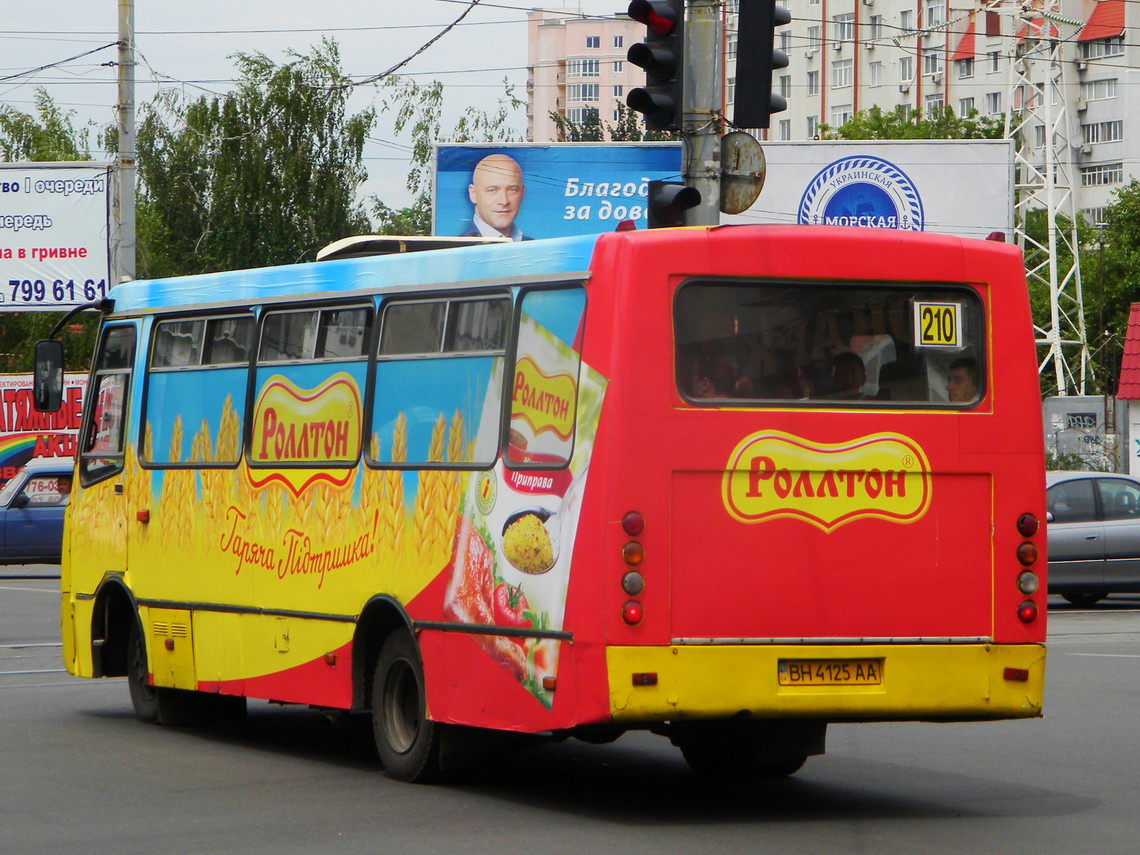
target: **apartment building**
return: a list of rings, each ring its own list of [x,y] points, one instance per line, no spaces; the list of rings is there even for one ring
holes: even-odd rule
[[[1126,0],[1063,0],[1048,17],[1021,19],[1019,3],[976,0],[780,0],[792,13],[792,23],[778,29],[777,46],[789,56],[789,66],[774,73],[773,85],[788,101],[788,111],[773,115],[768,137],[775,140],[807,140],[816,137],[820,123],[838,127],[856,112],[876,105],[884,110],[933,111],[948,105],[963,117],[973,112],[995,116],[1033,106],[1042,115],[1050,75],[1047,61],[1033,60],[1027,81],[1018,86],[1021,57],[1040,40],[1060,40],[1062,61],[1058,91],[1049,96],[1053,114],[1066,107],[1059,133],[1077,208],[1093,222],[1099,221],[1113,191],[1137,174],[1140,155],[1139,111],[1131,110],[1140,76],[1138,48],[1130,43],[1128,21],[1140,14],[1140,7]],[[644,27],[620,13],[603,19],[536,10],[529,13],[528,140],[547,141],[558,138],[550,111],[581,121],[588,109],[597,109],[601,118],[612,122],[629,89],[644,84],[644,72],[624,59],[629,46],[644,38]],[[732,116],[739,0],[725,0],[725,116]],[[1032,157],[1044,163],[1048,133],[1043,120],[1032,123]]]
[[[1137,77],[1136,48],[1128,43],[1126,17],[1138,14],[1128,0],[1064,0],[1050,17],[1019,18],[1020,4],[974,0],[781,0],[794,16],[791,24],[778,29],[777,44],[789,57],[789,66],[774,73],[773,87],[787,99],[789,109],[772,117],[769,139],[800,140],[815,138],[821,123],[839,127],[856,112],[876,105],[887,112],[901,105],[906,111],[933,112],[949,105],[960,116],[976,113],[994,116],[1031,107],[1044,116],[1046,92],[1051,91],[1049,108],[1054,117],[1067,107],[1057,135],[1066,142],[1059,159],[1066,164],[1076,206],[1093,222],[1099,221],[1113,191],[1136,174],[1140,155],[1137,113],[1130,109]],[[735,88],[736,0],[727,0],[726,5],[726,115],[730,115]],[[1052,93],[1048,63],[1039,57],[1024,67],[1023,55],[1040,39],[1062,41],[1059,87]],[[1043,163],[1048,133],[1043,119],[1026,128],[1033,136],[1031,158]]]
[[[602,121],[612,124],[617,121],[617,104],[624,104],[628,90],[644,84],[644,71],[625,60],[629,47],[644,39],[644,26],[619,13],[611,17],[586,17],[570,12],[535,9],[528,14],[527,140],[538,142],[557,140],[557,125],[549,116],[554,112],[580,124],[585,120],[589,111],[596,111]]]

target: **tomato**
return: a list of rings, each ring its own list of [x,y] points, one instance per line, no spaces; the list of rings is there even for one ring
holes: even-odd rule
[[[526,598],[519,586],[512,586],[505,583],[499,583],[494,589],[492,599],[495,624],[499,626],[522,629],[532,627],[532,620],[524,614],[530,608]],[[523,638],[511,639],[523,643]]]

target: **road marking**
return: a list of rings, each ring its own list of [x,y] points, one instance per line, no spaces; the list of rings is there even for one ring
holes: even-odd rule
[[[62,647],[62,642],[38,643],[29,642],[25,643],[16,642],[12,644],[0,644],[0,649],[16,649],[39,648],[58,648]]]
[[[30,588],[11,586],[4,585],[6,586],[0,586],[0,590],[9,591],[31,592],[46,593],[51,594],[55,596],[59,596],[59,591],[51,588]]]
[[[44,674],[67,673],[65,669],[43,669],[41,670],[4,671],[0,671],[0,676],[10,676],[32,674]]]
[[[1140,654],[1123,654],[1101,653],[1070,653],[1071,656],[1089,656],[1113,658],[1140,658]]]

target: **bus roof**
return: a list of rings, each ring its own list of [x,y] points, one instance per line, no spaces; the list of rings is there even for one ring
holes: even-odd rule
[[[126,282],[110,290],[109,297],[115,301],[115,314],[213,303],[254,304],[280,298],[399,287],[438,286],[458,282],[542,277],[586,273],[599,235],[581,236],[453,248],[443,250],[352,258],[159,279]]]
[[[939,234],[867,228],[780,224],[731,225],[620,232],[377,255],[123,283],[110,291],[116,314],[213,304],[252,305],[288,298],[318,297],[330,294],[448,286],[455,283],[493,283],[537,281],[544,278],[586,276],[600,238],[613,246],[635,244],[648,253],[675,259],[675,250],[708,241],[717,243],[718,270],[745,247],[754,252],[757,261],[775,272],[787,267],[786,258],[805,251],[845,257],[844,274],[856,278],[881,275],[882,259],[898,253],[940,254],[934,265],[951,278],[967,277],[977,270],[964,263],[966,258],[1020,258],[1020,249],[1011,245]]]

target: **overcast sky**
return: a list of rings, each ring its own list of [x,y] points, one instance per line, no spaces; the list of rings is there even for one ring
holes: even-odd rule
[[[280,62],[289,48],[305,53],[326,34],[340,45],[343,69],[354,79],[377,74],[414,53],[462,14],[470,0],[197,0],[190,4],[169,0],[135,0],[135,30],[140,62],[136,78],[136,102],[148,102],[160,86],[183,88],[189,96],[225,92],[235,74],[230,56],[238,51],[260,52]],[[61,107],[75,110],[80,123],[90,118],[101,124],[114,124],[115,70],[116,49],[108,45],[117,39],[118,0],[42,0],[34,4],[8,1],[4,5],[0,50],[0,102],[30,113],[35,87],[44,87]],[[448,130],[467,104],[491,111],[502,93],[504,76],[516,84],[516,96],[525,97],[526,11],[535,6],[607,16],[627,8],[626,0],[550,0],[546,4],[491,0],[482,0],[461,23],[400,70],[421,83],[437,78],[445,84],[444,128]],[[381,117],[365,154],[370,179],[364,193],[376,193],[394,208],[410,201],[404,188],[409,159],[407,138],[396,138],[389,118]],[[355,113],[378,99],[378,89],[361,85],[350,106]],[[520,133],[525,130],[525,115],[520,109],[515,124]],[[92,49],[94,54],[55,65]],[[31,74],[36,68],[50,64],[54,66]]]

